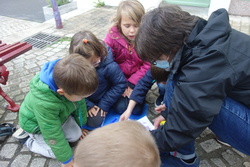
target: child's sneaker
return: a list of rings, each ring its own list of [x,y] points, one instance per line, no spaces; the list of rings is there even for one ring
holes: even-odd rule
[[[15,131],[15,134],[14,132],[12,136],[19,140],[20,143],[23,144],[26,142],[29,137],[28,133],[26,132],[21,128],[19,128],[19,129]]]
[[[219,143],[225,146],[231,147],[232,146],[227,143],[222,141],[216,136],[213,138]]]
[[[161,167],[199,167],[199,165],[200,161],[198,157],[195,157],[193,161],[194,162],[188,163],[181,159],[173,156],[168,153],[163,153],[165,154],[161,154],[161,160],[162,162]]]

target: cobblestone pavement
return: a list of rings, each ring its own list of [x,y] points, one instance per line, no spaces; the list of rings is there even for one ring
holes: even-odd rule
[[[0,33],[0,39],[4,42],[8,43],[9,42],[19,41],[38,32],[41,32],[64,37],[63,39],[43,49],[34,48],[30,51],[16,58],[5,64],[10,73],[8,83],[7,85],[1,85],[3,89],[16,103],[21,104],[25,96],[29,90],[29,82],[36,73],[40,71],[42,65],[46,62],[62,57],[67,53],[70,40],[66,37],[70,37],[75,33],[81,30],[91,30],[98,38],[103,39],[110,25],[110,19],[116,9],[112,7],[105,7],[103,8],[96,8],[86,12],[70,17],[63,19],[63,29],[55,29],[55,22],[35,23],[19,22],[19,20],[4,17],[0,17],[1,23],[7,24],[7,27],[0,24],[0,32],[7,31],[3,34]],[[208,128],[196,139],[197,153],[201,160],[200,167],[250,167],[250,156],[245,155],[230,147],[224,146],[218,143],[214,139],[214,135]],[[52,167],[58,167],[62,164],[55,160],[46,158],[30,152],[26,147],[22,145],[12,137],[2,137],[0,140],[0,167],[41,167],[45,166]],[[6,122],[13,123],[18,127],[18,114],[5,109],[6,101],[0,96],[0,123]],[[250,34],[250,20],[248,17],[232,16],[230,18],[233,28],[248,34]],[[153,103],[157,96],[157,88],[154,84],[146,98],[146,99],[149,104],[149,110],[148,115],[151,121],[158,115],[153,110]],[[12,22],[13,26],[10,26],[9,22]],[[22,28],[25,24],[27,28]],[[14,30],[16,34],[11,34]],[[20,32],[19,29],[23,29]]]

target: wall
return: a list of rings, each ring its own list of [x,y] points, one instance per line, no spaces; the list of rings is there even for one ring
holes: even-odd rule
[[[236,15],[246,16],[250,16],[250,1],[248,0],[249,1],[245,0],[231,0],[231,3],[229,7],[229,14]]]

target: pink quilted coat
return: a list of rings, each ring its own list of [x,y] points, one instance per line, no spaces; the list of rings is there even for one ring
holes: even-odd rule
[[[133,84],[136,85],[139,79],[141,79],[150,68],[150,63],[148,62],[142,61],[137,54],[134,49],[134,46],[128,43],[127,42],[125,38],[120,34],[116,26],[113,26],[109,31],[104,40],[111,48],[112,50],[114,59],[120,67],[125,76],[127,80],[128,81]]]

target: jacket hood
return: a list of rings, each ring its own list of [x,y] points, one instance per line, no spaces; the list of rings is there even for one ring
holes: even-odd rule
[[[184,45],[179,49],[170,65],[170,69],[172,74],[175,74],[179,67],[181,62],[185,63],[184,59],[192,59],[192,57],[190,57],[192,50],[192,48],[203,48],[210,47],[210,49],[212,45],[216,45],[221,42],[220,41],[219,39],[226,40],[223,38],[227,38],[227,36],[231,33],[232,29],[229,23],[229,19],[227,11],[224,9],[218,9],[217,11],[213,12],[207,21],[203,19],[201,19],[197,22],[189,36],[188,39]],[[174,75],[170,75],[171,80],[173,76]]]
[[[108,53],[106,57],[101,61],[98,67],[95,68],[98,69],[104,67],[113,62],[114,62],[112,51],[110,47],[108,45],[107,48]]]
[[[61,59],[59,59],[49,62],[45,63],[41,70],[40,75],[40,79],[43,83],[47,84],[52,91],[56,92],[58,88],[54,81],[53,76],[53,72],[55,64]]]
[[[193,46],[197,46],[204,47],[210,46],[216,41],[220,38],[223,37],[228,36],[232,29],[229,23],[229,19],[227,11],[224,9],[218,9],[218,10],[212,13],[208,20],[208,21],[201,19],[198,21],[190,35],[187,41],[187,45],[191,47]]]

